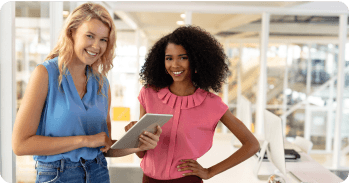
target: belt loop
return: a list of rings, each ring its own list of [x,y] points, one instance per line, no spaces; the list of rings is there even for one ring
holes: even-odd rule
[[[62,173],[64,169],[64,159],[61,159],[61,167],[60,172]]]
[[[35,169],[37,169],[37,165],[38,161],[36,161],[35,164]]]
[[[96,158],[96,162],[98,165],[101,161],[100,157],[99,156],[98,154]]]

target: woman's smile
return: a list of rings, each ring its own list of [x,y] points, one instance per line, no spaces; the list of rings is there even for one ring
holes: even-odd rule
[[[95,55],[96,57],[98,53],[94,53],[96,52],[86,50],[86,52],[90,55],[95,57]]]
[[[173,76],[179,76],[185,71],[180,71],[176,72],[171,72],[175,75]]]

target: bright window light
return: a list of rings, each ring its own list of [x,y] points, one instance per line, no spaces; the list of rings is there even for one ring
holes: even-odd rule
[[[299,97],[299,93],[297,91],[293,91],[292,93],[292,97],[293,99],[297,99]]]
[[[183,19],[185,19],[186,15],[184,13],[179,16]]]
[[[309,96],[308,99],[309,102],[315,105],[322,106],[324,106],[324,101],[319,97]]]
[[[141,46],[139,50],[139,55],[141,56],[145,56],[146,54],[146,50],[145,46]]]
[[[328,48],[331,49],[334,47],[333,44],[328,44]]]
[[[292,57],[293,47],[289,47],[291,48],[288,48],[287,52],[288,51],[287,61],[287,64],[290,66],[292,63]]]
[[[286,95],[290,95],[292,92],[292,90],[290,88],[286,88],[288,89],[285,89],[285,93]]]
[[[299,59],[300,58],[301,48],[297,45],[296,44],[293,48],[293,58],[295,59]]]
[[[345,99],[344,102],[344,106],[345,108],[349,108],[349,99]]]
[[[177,23],[176,21],[177,25],[183,25],[184,23],[184,21],[177,21]]]
[[[278,53],[277,53],[280,58],[286,58],[287,48],[287,46],[285,45],[280,45],[278,51]]]

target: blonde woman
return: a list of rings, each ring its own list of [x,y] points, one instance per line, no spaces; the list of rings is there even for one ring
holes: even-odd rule
[[[105,155],[115,157],[156,148],[162,128],[158,127],[156,134],[147,133],[139,137],[141,142],[138,148],[119,150],[109,150],[113,142],[110,136],[111,128],[109,112],[111,99],[111,95],[108,81],[105,76],[112,67],[116,40],[115,26],[111,17],[106,9],[100,5],[91,3],[85,3],[76,8],[69,16],[66,21],[57,44],[42,64],[38,65],[34,71],[29,82],[15,121],[12,140],[13,150],[16,155],[35,155],[37,175],[36,182],[72,182],[76,183],[87,182],[110,182]]]

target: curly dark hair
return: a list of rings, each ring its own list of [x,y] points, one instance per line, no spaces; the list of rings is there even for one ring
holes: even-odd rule
[[[173,81],[172,77],[165,72],[165,50],[168,44],[171,43],[183,46],[187,53],[189,60],[193,85],[198,88],[208,91],[211,89],[216,92],[220,91],[222,84],[229,73],[229,69],[227,63],[227,57],[225,54],[221,44],[209,33],[197,26],[183,26],[178,28],[171,33],[163,37],[155,43],[146,56],[144,65],[142,67],[140,77],[144,86],[153,88],[157,90],[171,85]],[[196,69],[197,73],[194,73]]]

